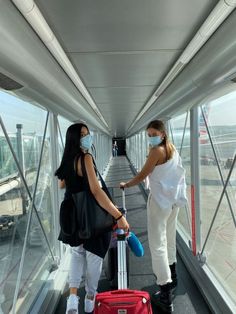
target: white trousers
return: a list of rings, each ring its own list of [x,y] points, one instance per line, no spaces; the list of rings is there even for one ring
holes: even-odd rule
[[[87,294],[92,295],[96,293],[97,288],[102,269],[103,259],[100,257],[90,252],[85,250],[81,244],[80,246],[76,247],[72,247],[71,257],[71,261],[69,273],[69,287],[79,288],[81,281],[83,275],[85,275],[85,289]]]
[[[153,198],[150,193],[148,200],[147,207],[148,234],[149,244],[152,260],[152,265],[153,271],[157,278],[157,285],[163,285],[171,281],[171,274],[169,266],[175,262],[176,262],[176,233],[177,219],[179,208],[175,206],[172,208],[166,210],[160,208]]]

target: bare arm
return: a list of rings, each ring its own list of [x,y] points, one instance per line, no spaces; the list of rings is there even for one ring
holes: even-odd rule
[[[85,160],[85,166],[89,183],[90,189],[95,198],[101,207],[102,207],[110,213],[115,219],[119,217],[120,217],[121,213],[118,209],[111,201],[106,194],[101,188],[98,181],[94,168],[93,161],[91,155],[87,154],[85,156],[84,162]],[[118,227],[121,228],[128,229],[129,227],[128,223],[124,217],[122,217],[122,218],[118,220]]]
[[[158,164],[159,160],[160,152],[159,147],[155,147],[150,150],[147,160],[140,172],[133,178],[127,182],[122,182],[120,183],[120,187],[130,187],[138,184],[144,180],[153,170],[156,165]]]
[[[65,182],[65,180],[59,180],[58,184],[60,189],[62,189],[66,187]]]

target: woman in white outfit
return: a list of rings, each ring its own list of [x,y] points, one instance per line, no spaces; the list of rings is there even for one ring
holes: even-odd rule
[[[157,291],[152,297],[152,301],[163,311],[167,313],[172,313],[173,307],[171,295],[171,291],[177,286],[176,263],[176,232],[177,218],[179,207],[184,205],[187,201],[186,194],[185,171],[182,166],[181,159],[173,144],[169,142],[164,123],[159,120],[154,120],[149,123],[146,129],[150,146],[149,154],[146,162],[141,171],[132,179],[127,182],[121,182],[120,187],[128,188],[141,182],[149,175],[150,192],[147,204],[147,211],[148,233],[149,244],[152,260],[153,271],[157,279],[157,283],[160,287],[160,291]]]
[[[99,184],[94,166],[94,162],[92,157],[88,152],[92,144],[92,138],[86,125],[81,123],[77,123],[70,126],[67,130],[65,148],[60,166],[55,173],[59,180],[59,184],[60,188],[65,188],[65,197],[61,205],[66,211],[70,211],[73,205],[72,194],[85,190],[86,186],[86,182],[83,176],[81,163],[81,159],[83,158],[90,189],[98,203],[116,219],[118,227],[127,231],[129,227],[126,219],[118,209],[111,201],[102,189]],[[72,248],[71,263],[69,273],[69,281],[70,295],[67,301],[67,305],[66,314],[74,314],[78,313],[78,308],[79,298],[77,295],[77,291],[80,285],[82,276],[85,275],[85,286],[86,294],[84,304],[84,311],[89,313],[93,311],[96,292],[102,268],[103,259],[108,249],[111,235],[111,232],[105,232],[100,236],[86,240],[80,239],[77,232],[70,234],[61,231],[58,239],[64,243],[69,244]],[[66,225],[66,230],[72,230],[72,226]],[[64,224],[71,224],[70,219],[69,222],[63,222]]]

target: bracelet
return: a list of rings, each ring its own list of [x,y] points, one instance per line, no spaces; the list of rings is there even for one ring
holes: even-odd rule
[[[117,221],[123,217],[123,214],[121,214],[117,219],[116,217],[116,221]]]

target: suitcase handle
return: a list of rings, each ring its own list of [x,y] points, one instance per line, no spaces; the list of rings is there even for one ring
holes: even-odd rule
[[[125,197],[125,191],[124,186],[122,189],[121,187],[122,193],[122,205],[125,212],[126,215],[126,210]]]
[[[121,289],[119,290],[112,291],[109,293],[113,294],[117,294],[115,295],[122,294],[126,294],[124,293],[131,294],[135,294],[135,290],[123,289]]]
[[[124,289],[118,289],[120,290],[109,291],[109,294],[114,295],[126,295],[124,294],[134,295],[145,298],[147,300],[149,300],[150,299],[149,294],[147,291],[136,290]]]

